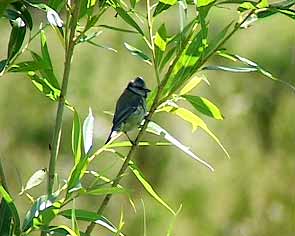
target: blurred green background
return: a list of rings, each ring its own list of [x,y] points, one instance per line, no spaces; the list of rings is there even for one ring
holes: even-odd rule
[[[139,149],[135,159],[160,196],[176,210],[182,203],[182,210],[176,220],[174,228],[175,235],[206,236],[274,236],[278,235],[295,236],[295,150],[294,93],[286,87],[253,73],[243,74],[234,74],[219,72],[207,72],[206,76],[212,85],[208,87],[205,83],[193,90],[193,94],[205,96],[219,106],[226,118],[222,121],[217,121],[201,115],[211,129],[220,139],[231,155],[231,160],[226,159],[224,154],[214,141],[200,129],[192,134],[190,124],[168,114],[160,114],[154,117],[158,123],[189,146],[200,156],[208,161],[215,167],[216,171],[212,173],[186,156],[174,147],[144,147]],[[21,186],[34,171],[48,166],[49,156],[48,146],[50,142],[55,119],[56,105],[37,91],[25,75],[10,73],[0,78],[0,154],[8,181],[8,184],[22,217],[31,205],[26,196],[18,196]],[[103,112],[114,110],[115,102],[129,80],[142,75],[151,89],[155,84],[154,72],[151,67],[130,55],[122,44],[127,42],[146,51],[143,42],[136,35],[116,32],[104,29],[95,42],[118,49],[116,53],[85,44],[79,45],[75,50],[68,93],[68,99],[77,109],[82,118],[86,117],[89,105],[93,110],[95,117],[95,148],[100,147],[104,142],[111,126],[111,117]],[[295,23],[290,19],[279,14],[256,22],[254,26],[238,32],[225,46],[229,51],[251,59],[281,79],[295,84]],[[147,194],[130,172],[121,183],[131,189],[137,210],[136,214],[125,197],[114,196],[105,213],[115,224],[119,221],[121,209],[124,213],[125,225],[123,232],[132,236],[143,235],[143,211],[141,199],[145,202],[147,221],[147,235],[157,236],[165,235],[173,216]],[[70,145],[71,139],[72,113],[66,109],[64,120],[61,151],[57,169],[61,181],[67,177],[73,164]],[[210,14],[210,33],[212,37],[234,18],[239,17],[234,10],[214,8]],[[111,177],[116,173],[121,163],[114,155],[106,154],[93,162],[90,168]],[[47,28],[49,47],[57,75],[61,79],[63,64],[63,50],[51,28]],[[5,58],[9,36],[9,24],[1,18],[0,57]],[[169,32],[175,32],[179,29],[177,9],[173,9],[161,19],[168,24]],[[75,203],[80,207],[95,211],[101,199],[84,197]],[[127,26],[110,10],[103,18],[102,22],[115,26]],[[29,192],[36,197],[44,193],[47,188],[44,184]],[[34,18],[36,22],[45,21],[45,16],[35,11]],[[39,42],[37,38],[30,48],[39,51]],[[208,64],[224,63],[218,58],[212,58]],[[108,231],[103,231],[97,226],[98,235],[109,235]],[[159,139],[147,134],[144,140]],[[27,52],[20,61],[31,57]]]

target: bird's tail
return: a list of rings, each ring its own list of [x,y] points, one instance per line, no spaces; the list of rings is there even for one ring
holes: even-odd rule
[[[110,142],[112,138],[116,136],[118,133],[119,132],[115,131],[112,129],[105,143],[106,144]]]

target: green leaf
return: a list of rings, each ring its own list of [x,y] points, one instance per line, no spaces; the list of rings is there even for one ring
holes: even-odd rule
[[[181,95],[189,102],[190,102],[193,107],[200,112],[206,115],[215,119],[222,120],[223,120],[223,116],[217,106],[207,99],[202,97],[189,95]]]
[[[168,230],[166,236],[171,236],[172,234],[173,228],[176,222],[176,219],[179,214],[180,214],[182,207],[182,205],[180,205],[180,206],[176,213],[173,217],[172,221],[170,222]]]
[[[39,170],[34,173],[29,179],[26,184],[24,188],[21,192],[20,195],[24,193],[26,191],[41,184],[45,179],[47,175],[47,169],[45,168],[40,170]]]
[[[165,111],[174,114],[178,116],[184,120],[190,123],[191,123],[193,132],[199,127],[203,129],[220,147],[228,158],[230,157],[227,151],[216,136],[215,135],[207,126],[205,122],[198,116],[188,110],[184,108],[180,108],[168,106],[165,107],[160,110]]]
[[[46,80],[50,85],[52,87],[58,90],[60,90],[60,87],[57,79],[53,71],[53,69],[51,63],[51,62],[46,61],[40,56],[36,53],[32,51],[31,50],[31,55],[33,59],[36,64],[40,65],[39,70],[40,73]]]
[[[93,143],[94,124],[94,119],[91,108],[89,106],[89,111],[88,115],[84,121],[83,124],[83,137],[84,147],[84,151],[86,154],[91,150]]]
[[[97,47],[109,50],[110,51],[117,53],[117,50],[112,48],[108,46],[102,45],[94,42],[90,40],[86,42]]]
[[[264,69],[256,63],[246,58],[242,57],[238,55],[228,53],[224,51],[220,51],[219,50],[218,55],[223,57],[234,61],[238,61],[248,66],[246,67],[235,67],[215,66],[208,66],[202,69],[211,70],[220,70],[232,72],[257,72],[266,77],[273,80],[285,85],[286,86],[290,88],[294,91],[295,91],[295,86],[290,83],[286,81],[281,80],[272,75],[272,74]]]
[[[133,55],[139,58],[145,62],[150,65],[152,65],[151,59],[140,50],[132,46],[125,42],[124,45],[129,52]]]
[[[206,6],[216,1],[214,0],[198,0],[197,3],[197,7],[201,7]]]
[[[189,92],[194,88],[203,80],[207,81],[206,80],[206,79],[204,75],[200,75],[202,76],[195,76],[191,79],[189,81],[181,90],[179,94],[180,96],[183,95],[187,94]]]
[[[82,137],[81,124],[79,116],[76,110],[74,110],[73,124],[72,127],[72,150],[75,158],[75,162],[73,163],[77,164],[80,161],[82,153]]]
[[[47,44],[47,40],[44,30],[41,30],[40,33],[40,38],[42,57],[44,61],[48,68],[52,69],[53,68],[50,56]]]
[[[19,26],[21,27],[14,25],[13,24],[8,45],[8,49],[7,58],[9,62],[20,50],[24,40],[26,32],[26,27],[24,26]]]
[[[147,130],[149,132],[155,134],[164,138],[168,141],[170,142],[179,149],[185,153],[193,159],[199,162],[203,165],[208,168],[212,171],[214,171],[214,168],[209,164],[200,158],[191,151],[188,147],[184,145],[178,140],[171,135],[164,129],[154,122],[149,122]],[[191,119],[190,116],[189,118]]]
[[[7,236],[13,236],[13,224],[12,222],[13,218],[10,209],[8,205],[4,199],[2,199],[0,205],[0,235]]]
[[[103,188],[99,187],[97,188],[93,188],[88,190],[84,190],[80,193],[87,195],[92,195],[96,196],[103,195],[112,194],[116,194],[127,193],[126,189],[125,189],[121,187],[113,187]]]
[[[142,141],[138,143],[138,146],[169,146],[172,144],[165,142],[154,142],[146,141]],[[127,147],[131,147],[132,145],[133,144],[129,141],[122,141],[118,142],[112,143],[108,145],[108,148],[114,148]]]
[[[96,213],[92,212],[82,209],[76,209],[75,211],[76,219],[79,220],[84,221],[93,222],[102,226],[108,229],[112,232],[116,233],[117,231],[116,227],[105,217]],[[71,219],[71,215],[72,211],[73,210],[70,209],[59,212],[61,213],[59,214],[69,219]],[[124,236],[123,235],[122,232],[120,235]]]
[[[162,57],[166,49],[167,41],[167,34],[165,24],[162,24],[158,30],[155,36],[154,42],[155,46],[155,51],[156,61],[158,65],[160,64]]]
[[[60,203],[56,202],[57,196],[54,195],[49,197],[47,195],[43,195],[36,200],[32,206],[27,212],[24,221],[23,220],[22,231],[24,232],[28,231],[30,229],[36,229],[43,225],[48,225],[53,218],[57,215],[60,207]]]
[[[157,201],[166,208],[174,215],[175,215],[175,213],[169,205],[161,199],[161,198],[155,191],[151,185],[147,180],[143,174],[140,170],[135,164],[134,162],[130,161],[129,160],[128,166],[139,181],[150,195]]]
[[[0,215],[4,214],[9,217],[7,218],[12,217],[13,223],[13,225],[10,225],[13,227],[15,235],[20,235],[20,220],[17,209],[14,203],[12,198],[2,185],[0,185],[0,196],[2,196],[2,200],[1,205],[2,206],[4,206],[4,209],[1,206],[1,214]],[[10,229],[6,228],[6,230],[10,231]],[[5,201],[5,205],[3,202],[3,205],[2,204],[3,201]],[[2,209],[4,211],[5,208],[5,212],[3,212],[2,213]],[[9,207],[9,212],[11,213],[8,213],[8,209]],[[2,227],[1,230],[3,229]]]
[[[260,4],[257,4],[257,7],[260,8],[265,8],[269,6],[268,0],[262,0],[258,3]]]
[[[1,60],[0,63],[0,76],[2,76],[3,75],[8,61],[6,60],[8,59],[3,59],[5,60]]]
[[[153,14],[153,17],[157,16],[157,15],[166,10],[169,9],[169,8],[177,3],[177,0],[160,0],[157,5]]]
[[[258,70],[257,68],[251,67],[239,67],[225,66],[209,65],[210,66],[203,67],[202,70],[217,70],[229,72],[241,73],[250,72],[257,72]]]
[[[138,33],[138,31],[136,31],[125,29],[112,26],[101,24],[102,25],[98,25],[97,27],[101,27],[109,29],[116,31],[130,33]]]
[[[76,217],[75,210],[75,198],[73,201],[73,208],[71,210],[71,215],[72,227],[77,236],[80,236],[80,233]]]
[[[34,85],[39,91],[52,100],[55,101],[59,98],[60,94],[60,90],[55,88],[48,82],[47,78],[42,77],[38,76],[35,72],[30,71],[29,70],[28,75]]]
[[[144,33],[140,27],[136,22],[124,9],[120,7],[116,7],[115,9],[121,18],[128,24],[137,30],[140,34],[144,36]]]
[[[60,236],[58,235],[65,236],[69,236],[67,235],[74,236],[78,236],[72,229],[65,225],[58,225],[60,226],[50,227],[50,230],[48,230],[49,234],[49,235]],[[46,229],[45,233],[47,231]]]
[[[189,41],[175,65],[170,76],[166,85],[164,88],[163,95],[166,96],[171,94],[175,92],[178,88],[182,86],[184,82],[190,78],[196,71],[201,60],[203,54],[207,46],[205,42],[201,39],[204,36],[202,32],[200,32],[194,36],[192,40]]]
[[[174,54],[175,52],[177,47],[173,47],[167,51],[164,56],[161,62],[159,70],[160,70],[160,72],[163,70],[166,65],[167,65]]]
[[[9,72],[23,72],[36,71],[40,68],[40,64],[35,63],[35,61],[23,61],[25,62],[21,62],[16,64],[11,65],[8,69]]]

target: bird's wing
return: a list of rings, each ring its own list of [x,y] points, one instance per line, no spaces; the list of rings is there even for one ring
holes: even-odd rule
[[[129,107],[126,107],[122,109],[121,109],[119,113],[115,114],[113,122],[113,126],[112,130],[117,130],[117,128],[121,126],[122,123],[126,121],[129,116],[134,112],[136,111],[137,107],[131,106],[127,106]]]

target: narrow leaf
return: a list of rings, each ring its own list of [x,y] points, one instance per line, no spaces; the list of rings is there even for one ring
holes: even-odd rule
[[[125,42],[124,45],[129,52],[133,55],[139,58],[145,62],[150,65],[152,65],[151,59],[145,54],[140,50],[132,46]]]
[[[206,6],[213,2],[217,1],[215,0],[198,0],[197,2],[197,6],[200,7]]]
[[[166,208],[174,215],[175,215],[175,213],[169,205],[161,199],[161,198],[155,191],[151,185],[147,180],[146,178],[140,170],[135,164],[134,162],[130,161],[128,165],[131,170],[136,177],[146,190],[150,195],[162,205]]]
[[[190,123],[191,123],[193,132],[199,127],[203,129],[220,147],[228,158],[230,157],[227,151],[216,136],[215,135],[207,126],[205,122],[198,116],[188,110],[184,108],[178,108],[167,106],[163,108],[160,110],[165,111],[174,114],[178,116],[184,120]]]
[[[157,124],[154,122],[149,122],[147,130],[148,132],[161,136],[174,145],[189,156],[193,159],[199,162],[203,165],[208,168],[212,171],[214,171],[214,168],[209,164],[208,163],[197,156],[190,150],[190,148],[184,145],[179,141],[171,135],[165,130]]]
[[[20,235],[20,220],[17,209],[14,203],[12,198],[9,194],[4,188],[1,184],[0,187],[0,195],[6,203],[9,209],[11,215],[13,219],[13,222],[14,232],[16,235]]]
[[[11,65],[8,70],[10,72],[23,72],[36,71],[40,68],[40,64],[36,64],[35,61],[23,61],[25,62],[21,62],[16,64]]]
[[[204,76],[204,75],[200,76],[195,76],[191,79],[189,81],[185,86],[181,89],[179,94],[180,96],[183,95],[187,94],[189,92],[199,84],[202,80],[207,79]]]
[[[144,33],[140,27],[135,21],[124,9],[120,7],[116,7],[115,9],[121,18],[128,24],[134,28],[142,35],[144,35]]]
[[[79,116],[76,110],[74,110],[73,124],[72,127],[72,149],[75,159],[75,164],[77,164],[80,160],[82,153],[82,137],[81,124]]]
[[[24,26],[16,26],[14,25],[10,34],[10,37],[8,45],[8,51],[7,56],[9,62],[19,51],[20,50],[24,40],[26,32],[26,27]]]
[[[124,32],[129,33],[138,33],[138,31],[136,31],[125,29],[112,26],[101,24],[102,25],[98,25],[98,27],[101,27],[109,29],[116,31]]]
[[[79,220],[91,222],[94,222],[108,229],[112,232],[116,233],[117,231],[116,227],[105,217],[96,213],[84,210],[85,209],[76,209],[75,211],[76,219]],[[71,215],[72,211],[73,210],[70,209],[59,212],[61,213],[59,214],[69,219],[71,219]],[[120,235],[124,236],[123,235],[122,232]]]
[[[257,72],[258,70],[257,68],[249,67],[238,67],[224,66],[211,65],[201,68],[204,70],[217,70],[229,72],[241,73],[252,72]]]
[[[169,8],[177,3],[177,0],[160,0],[156,6],[155,10],[153,14],[153,17],[157,16],[157,15],[166,10],[169,9]]]
[[[166,49],[167,41],[167,34],[165,26],[165,24],[162,24],[158,30],[155,36],[154,42],[155,46],[155,50],[156,60],[157,64],[160,64],[162,57]]]
[[[84,151],[86,154],[91,150],[93,142],[94,124],[94,117],[93,117],[91,108],[89,106],[89,111],[88,115],[84,121],[83,124],[83,137],[84,147]]]
[[[82,194],[88,195],[92,195],[96,196],[110,194],[116,194],[127,193],[126,189],[125,189],[121,187],[114,187],[102,188],[101,187],[94,189],[84,190],[83,189]]]
[[[181,95],[189,102],[190,102],[195,109],[204,114],[215,119],[222,120],[223,120],[223,116],[218,107],[210,101],[207,99],[202,97],[189,95]]]

